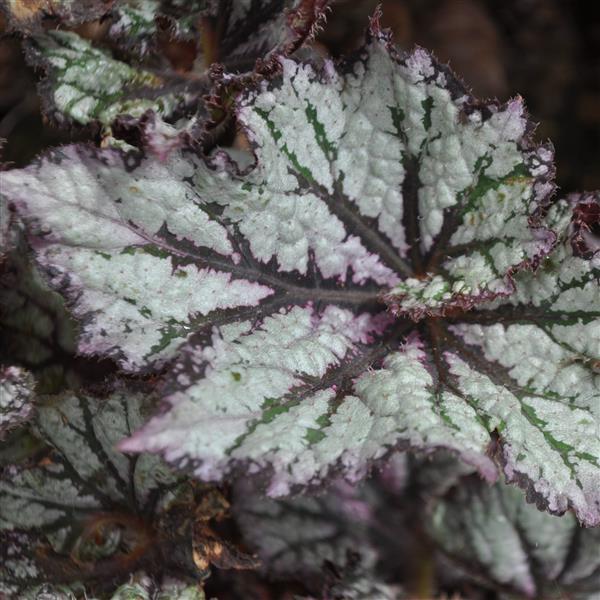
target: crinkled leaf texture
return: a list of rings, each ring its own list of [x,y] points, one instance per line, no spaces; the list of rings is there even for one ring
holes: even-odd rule
[[[270,56],[276,52],[291,53],[314,33],[323,15],[327,3],[323,0],[304,0],[271,2],[238,0],[222,3],[209,3],[202,1],[176,8],[158,0],[130,0],[119,3],[115,8],[108,36],[126,47],[116,60],[109,48],[95,45],[73,32],[63,31],[36,32],[27,45],[27,57],[32,64],[45,70],[47,74],[40,87],[46,113],[59,123],[65,120],[81,124],[98,123],[107,129],[121,115],[138,118],[147,110],[152,110],[165,119],[175,120],[198,111],[204,114],[202,98],[210,89],[206,71],[212,62],[218,61],[235,71],[252,71],[255,61],[260,57],[268,65]],[[214,32],[203,35],[200,46],[206,49],[206,64],[191,74],[183,75],[172,68],[163,66],[156,45],[159,19],[170,21],[174,33],[181,35],[187,30],[190,35],[203,18],[207,29],[223,29],[221,38]],[[135,57],[147,55],[152,47],[155,51],[141,64]],[[179,12],[185,13],[185,23]]]
[[[73,32],[63,31],[50,31],[32,38],[27,47],[27,57],[31,63],[44,69],[47,75],[40,88],[46,112],[59,122],[66,119],[84,125],[95,122],[108,127],[120,114],[138,118],[149,109],[166,119],[178,115],[196,104],[200,95],[207,92],[207,82],[188,80],[174,73],[157,73],[113,58],[109,50],[93,46],[90,42]]]
[[[573,598],[583,600],[592,599],[600,587],[600,528],[582,529],[572,514],[558,517],[540,512],[525,502],[516,489],[500,483],[490,487],[476,477],[470,477],[460,482],[446,497],[435,502],[428,523],[429,531],[443,552],[468,576],[478,580],[483,580],[494,587],[533,598]]]
[[[0,367],[0,441],[4,439],[7,433],[30,419],[34,411],[34,391],[35,383],[31,374],[25,369],[15,366]]]
[[[52,582],[93,581],[112,578],[126,580],[137,563],[147,557],[152,548],[152,518],[166,506],[180,478],[172,474],[161,460],[153,456],[128,457],[115,450],[115,443],[144,421],[143,395],[119,391],[102,401],[70,393],[48,405],[39,405],[34,425],[41,438],[49,443],[54,450],[35,466],[8,466],[3,468],[0,484],[0,544],[2,559],[0,569],[0,594],[14,594],[31,586]]]
[[[281,75],[239,95],[237,117],[253,147],[255,163],[241,171],[224,150],[205,160],[178,148],[161,160],[139,154],[71,147],[55,150],[27,169],[5,173],[3,192],[28,224],[38,260],[54,286],[67,296],[82,325],[80,352],[114,357],[125,370],[137,372],[168,364],[162,412],[120,447],[130,452],[156,451],[205,480],[220,480],[238,471],[264,474],[270,494],[278,497],[341,472],[352,481],[363,476],[371,463],[397,446],[426,450],[450,449],[493,481],[502,467],[508,479],[526,487],[539,506],[560,514],[572,506],[582,523],[600,523],[598,411],[598,281],[596,256],[575,255],[570,239],[571,205],[557,203],[550,223],[561,237],[559,241],[543,220],[552,190],[552,151],[529,143],[530,128],[519,99],[502,106],[478,103],[423,50],[400,56],[374,24],[367,44],[350,61],[321,67],[281,58]],[[382,299],[390,304],[397,319],[387,311]]]

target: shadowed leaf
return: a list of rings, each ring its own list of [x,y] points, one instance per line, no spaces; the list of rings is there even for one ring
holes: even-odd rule
[[[435,502],[428,528],[441,549],[458,564],[460,569],[476,579],[482,578],[492,586],[523,595],[528,598],[592,598],[599,586],[600,558],[596,550],[600,542],[600,529],[581,529],[572,515],[557,517],[539,512],[536,508],[526,503],[517,490],[501,483],[491,487],[473,478],[462,480],[445,498]]]

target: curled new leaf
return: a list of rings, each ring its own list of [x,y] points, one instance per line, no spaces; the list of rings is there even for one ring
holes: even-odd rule
[[[238,472],[262,474],[272,496],[319,483],[336,471],[355,481],[394,446],[453,451],[493,481],[502,467],[508,478],[527,487],[540,506],[560,514],[572,506],[581,521],[592,526],[600,521],[598,496],[597,355],[598,286],[595,257],[574,256],[569,236],[570,205],[558,203],[549,221],[543,221],[552,188],[551,150],[533,146],[520,99],[503,106],[475,102],[452,75],[422,50],[400,56],[374,24],[367,44],[353,59],[338,65],[325,61],[323,67],[281,57],[281,75],[239,94],[236,113],[254,152],[254,163],[244,169],[222,150],[205,160],[178,147],[165,157],[72,147],[54,151],[26,170],[6,173],[3,192],[28,225],[38,260],[54,286],[67,296],[82,325],[80,352],[114,357],[124,369],[135,372],[167,365],[162,412],[120,447],[131,452],[155,451],[204,480],[220,480]],[[546,370],[537,367],[543,354]]]
[[[206,0],[188,0],[183,3],[177,0],[130,0],[116,7],[108,35],[120,45],[140,56],[150,53],[160,37],[160,24],[167,25],[169,39],[195,41],[199,39],[195,71],[206,69],[214,62],[222,63],[229,71],[238,72],[252,70],[257,59],[264,60],[276,52],[290,53],[311,37],[322,20],[328,0],[226,0],[218,2]]]
[[[257,58],[265,60],[275,52],[291,53],[313,34],[322,17],[327,3],[323,0],[297,0],[293,2],[251,2],[243,0],[221,3],[208,3],[203,0],[177,8],[167,1],[151,0],[126,0],[116,5],[111,13],[108,37],[126,48],[116,59],[108,47],[97,46],[73,32],[63,31],[38,32],[29,40],[27,56],[30,62],[46,71],[47,75],[40,87],[47,113],[59,122],[64,119],[81,124],[98,123],[107,129],[118,116],[140,117],[149,108],[163,118],[174,119],[190,115],[197,111],[204,112],[202,98],[209,90],[208,67],[217,61],[236,72],[252,71]],[[171,24],[172,33],[186,38],[185,31],[201,30],[201,58],[197,58],[197,63],[203,63],[192,73],[184,74],[164,63],[156,54],[160,19]],[[145,57],[145,63],[139,65],[139,56]]]

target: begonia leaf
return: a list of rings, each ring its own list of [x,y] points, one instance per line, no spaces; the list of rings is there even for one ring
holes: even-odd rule
[[[27,56],[30,62],[47,72],[40,89],[46,113],[59,122],[64,119],[84,125],[94,122],[108,128],[119,115],[139,117],[150,108],[164,118],[175,118],[191,114],[203,107],[202,98],[209,91],[208,66],[217,61],[238,72],[252,71],[256,59],[267,60],[274,52],[291,53],[313,34],[321,20],[327,3],[323,0],[297,0],[293,2],[262,2],[239,0],[220,4],[200,1],[193,6],[188,2],[179,7],[156,0],[125,0],[114,5],[108,37],[126,47],[117,60],[109,49],[94,45],[73,31],[38,31],[29,40]],[[203,64],[192,74],[182,74],[164,64],[155,57],[158,20],[165,18],[180,35],[187,27],[176,15],[180,12],[186,15],[189,27],[199,29],[202,18],[207,22],[201,38],[200,48],[204,47]],[[154,51],[147,59],[147,67],[135,58],[149,53],[152,47]]]
[[[600,585],[600,555],[597,551],[600,544],[600,528],[579,528],[573,515],[558,517],[540,512],[525,502],[518,490],[500,483],[490,487],[474,477],[462,481],[445,497],[434,503],[431,516],[428,520],[428,529],[442,551],[459,566],[461,572],[492,587],[530,598],[558,599],[567,597],[581,600],[592,598]]]
[[[0,351],[0,362],[26,367],[35,377],[39,393],[56,393],[68,386],[76,386],[78,381],[77,373],[86,361],[75,357],[76,343],[76,325],[66,309],[64,299],[47,285],[36,267],[28,257],[28,248],[21,235],[16,235],[14,249],[5,256],[0,272],[0,333],[3,341]],[[100,377],[107,371],[94,365]]]
[[[31,374],[25,369],[14,366],[0,367],[0,441],[4,439],[7,433],[12,429],[28,421],[34,413],[34,393],[35,383]]]
[[[142,57],[153,50],[157,39],[159,26],[158,22],[161,6],[161,0],[129,0],[122,3],[113,10],[113,15],[108,32],[108,37],[116,42],[118,46],[127,50],[135,56]],[[198,10],[206,9],[206,2],[192,0],[187,3],[187,10],[193,14]]]
[[[189,584],[173,579],[167,579],[163,582],[157,582],[150,578],[146,573],[140,572],[131,575],[131,581],[118,587],[110,596],[104,596],[113,600],[205,600],[206,596],[200,585]],[[76,586],[43,584],[24,591],[20,597],[23,600],[77,600],[82,597],[88,600],[99,600],[96,595],[90,595],[81,584]]]
[[[399,550],[398,542],[406,535],[405,529],[396,527],[403,509],[398,501],[387,503],[388,497],[379,486],[373,484],[353,486],[338,480],[332,482],[326,492],[312,497],[306,496],[276,500],[266,499],[244,480],[236,486],[233,498],[234,513],[246,543],[257,551],[261,561],[260,571],[269,579],[299,582],[312,595],[301,598],[353,599],[358,598],[399,600],[407,597],[398,585],[388,583],[391,574],[397,582],[400,567],[392,559],[393,573],[385,573],[384,558],[385,546],[394,540],[393,552]],[[383,521],[379,512],[383,508]]]
[[[215,56],[208,56],[205,49],[203,58],[205,65],[215,60],[234,72],[241,72],[252,69],[257,59],[265,61],[275,54],[290,54],[308,40],[312,39],[323,21],[329,0],[230,0],[215,4],[211,15],[216,26],[223,33],[218,33],[215,44],[217,50]]]
[[[522,272],[515,277],[516,291],[511,297],[483,304],[477,310],[448,320],[445,330],[430,329],[440,367],[450,384],[469,402],[488,431],[497,435],[497,457],[508,480],[526,488],[530,500],[553,513],[560,514],[572,507],[582,523],[591,526],[600,524],[600,374],[598,367],[600,355],[600,255],[595,246],[593,228],[599,225],[600,194],[576,194],[553,205],[547,220],[559,234],[558,244],[536,272]],[[581,217],[589,211],[592,217]]]
[[[5,202],[0,205],[0,261],[4,261],[6,255],[14,248],[18,235],[14,222],[14,216]]]
[[[205,600],[206,597],[200,585],[184,583],[175,579],[166,579],[164,582],[158,583],[144,573],[134,575],[132,582],[120,586],[111,597],[111,600]]]
[[[162,412],[120,447],[131,452],[155,451],[204,480],[221,480],[237,472],[263,474],[271,495],[284,495],[300,487],[318,484],[337,471],[355,481],[394,447],[453,451],[493,481],[503,469],[508,479],[524,486],[538,505],[558,514],[572,507],[583,524],[600,523],[598,424],[598,303],[597,254],[573,249],[571,228],[580,223],[577,241],[590,248],[589,216],[576,201],[558,203],[545,220],[552,191],[552,151],[533,145],[521,100],[487,105],[472,99],[447,68],[441,67],[423,50],[401,55],[374,23],[367,44],[351,59],[338,65],[326,60],[322,67],[281,57],[281,74],[239,94],[237,118],[252,146],[255,161],[242,169],[225,150],[206,159],[178,147],[160,161],[154,156],[73,146],[51,152],[29,168],[4,174],[3,192],[27,223],[39,262],[52,284],[66,295],[82,325],[79,352],[113,357],[126,370],[136,372],[166,367]]]
[[[370,574],[364,574],[358,573],[348,580],[344,579],[327,588],[324,597],[334,600],[361,600],[365,598],[372,600],[405,600],[409,598],[398,585],[392,585],[379,580],[374,576]]]
[[[139,117],[150,109],[167,119],[192,108],[199,101],[199,96],[208,91],[207,82],[189,80],[167,72],[160,73],[141,67],[128,65],[125,61],[114,59],[108,50],[93,46],[91,42],[73,32],[63,31],[50,31],[32,38],[28,46],[27,56],[30,62],[46,71],[47,75],[41,85],[41,93],[47,113],[57,121],[65,119],[84,125],[95,121],[107,127],[120,115]]]
[[[261,571],[270,578],[299,580],[309,588],[321,589],[323,583],[327,564],[343,569],[358,561],[365,573],[376,564],[377,554],[367,535],[372,509],[363,491],[337,481],[325,495],[277,500],[266,499],[260,494],[248,492],[243,483],[237,486],[234,502],[234,513],[247,544],[257,552],[261,562]]]
[[[222,64],[229,70],[236,72],[252,70],[257,59],[265,60],[275,52],[291,53],[306,40],[313,36],[322,20],[327,6],[328,0],[225,0],[217,2],[213,0],[127,0],[113,9],[113,19],[107,35],[121,46],[141,56],[150,52],[156,43],[161,23],[166,24],[171,39],[198,41],[197,70],[207,69],[214,61]]]
[[[3,467],[0,485],[0,531],[2,559],[0,569],[0,593],[10,594],[46,583],[100,582],[105,583],[126,579],[138,563],[150,558],[158,535],[156,519],[172,500],[181,477],[173,474],[159,458],[150,456],[127,457],[115,450],[115,442],[141,424],[148,409],[141,393],[118,391],[102,401],[71,393],[38,406],[34,427],[40,437],[50,445],[51,450],[34,465],[11,465]]]
[[[129,582],[120,586],[109,596],[102,597],[112,600],[205,600],[204,592],[199,584],[189,584],[173,579],[167,579],[163,582],[157,582],[144,573],[140,572],[132,574]],[[27,590],[19,597],[23,600],[77,600],[82,597],[88,600],[99,600],[96,595],[90,595],[81,584],[76,586],[44,584]]]

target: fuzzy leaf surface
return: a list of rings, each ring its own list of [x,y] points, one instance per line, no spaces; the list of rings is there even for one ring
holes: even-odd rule
[[[242,171],[223,150],[206,160],[177,147],[161,160],[146,155],[72,147],[57,150],[25,170],[5,173],[3,191],[25,220],[36,244],[37,258],[53,284],[67,296],[82,325],[80,352],[111,356],[132,372],[169,364],[162,412],[120,448],[157,452],[205,480],[220,480],[239,471],[263,474],[272,496],[319,483],[336,471],[355,481],[394,446],[452,450],[492,481],[503,467],[508,479],[529,487],[539,504],[558,514],[573,506],[582,523],[600,522],[598,497],[597,332],[598,307],[596,258],[575,256],[569,238],[572,206],[561,202],[551,223],[562,237],[550,259],[533,275],[519,270],[539,264],[557,239],[542,221],[552,187],[551,151],[529,143],[529,129],[520,100],[503,106],[479,104],[423,50],[400,56],[374,25],[368,44],[350,61],[337,65],[326,61],[322,69],[282,57],[281,75],[241,94],[237,102],[238,119],[253,147],[255,162]],[[550,307],[551,336],[538,324]],[[394,320],[380,300],[385,297],[399,318]],[[551,374],[536,367],[542,354]]]
[[[579,528],[573,515],[558,517],[541,512],[526,502],[518,491],[501,483],[490,486],[473,477],[462,481],[444,498],[435,503],[429,523],[429,531],[444,553],[452,559],[471,577],[485,581],[494,587],[533,598],[575,598],[591,598],[600,586],[600,557],[597,551],[600,544],[600,528]]]

